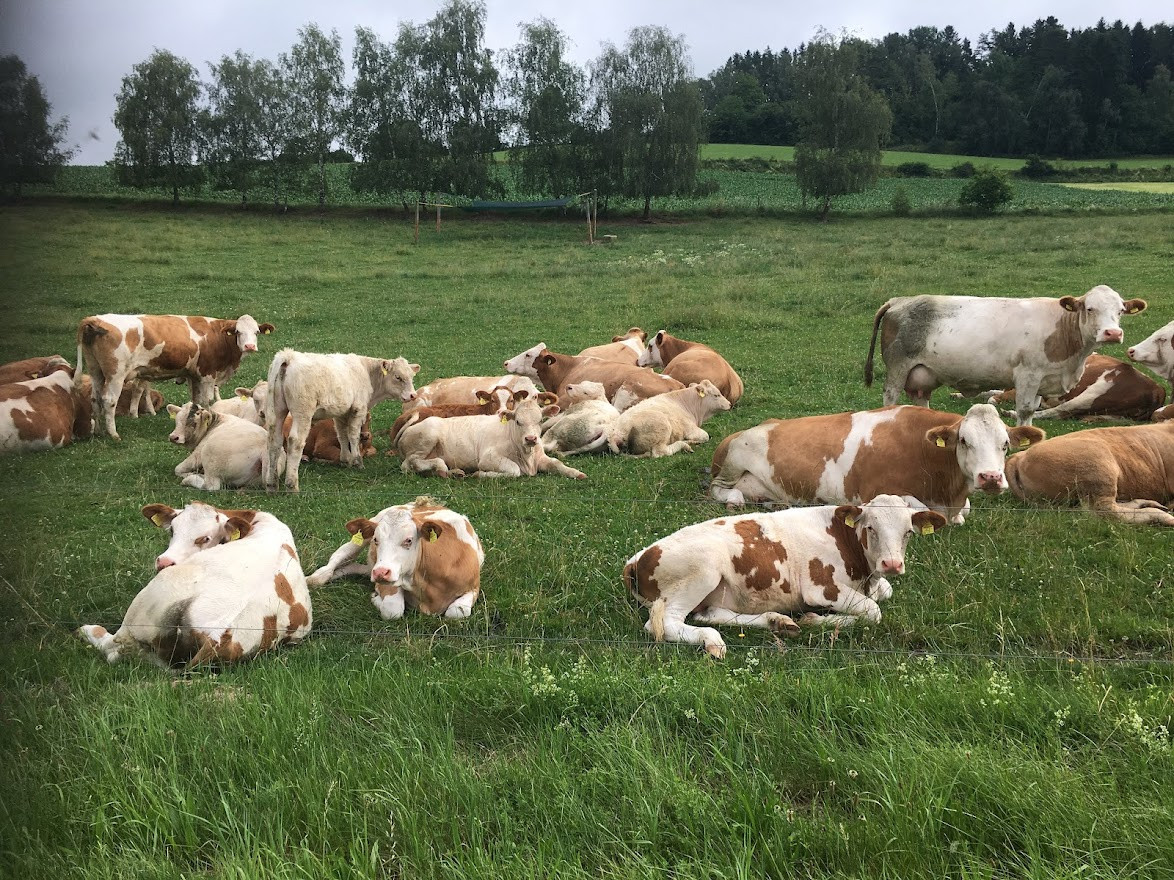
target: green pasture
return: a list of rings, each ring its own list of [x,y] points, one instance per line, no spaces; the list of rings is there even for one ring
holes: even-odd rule
[[[614,245],[588,247],[576,217],[505,221],[456,213],[413,245],[411,223],[395,212],[245,212],[225,207],[37,199],[0,208],[0,300],[5,308],[0,361],[56,352],[73,358],[78,319],[107,311],[253,316],[278,328],[240,368],[237,385],[260,380],[279,347],[406,357],[423,365],[418,383],[449,375],[499,375],[502,361],[539,341],[571,353],[636,325],[715,345],[744,377],[744,402],[705,425],[714,439],[695,453],[652,461],[605,457],[575,459],[589,479],[445,480],[404,475],[383,450],[399,405],[381,404],[373,416],[379,453],[361,471],[306,464],[299,496],[238,490],[210,496],[179,486],[166,416],[120,421],[121,443],[99,438],[50,454],[0,458],[0,612],[7,632],[0,674],[0,864],[19,878],[743,878],[1169,878],[1174,860],[1174,575],[1169,531],[1128,527],[1065,508],[1032,508],[1011,497],[975,496],[969,522],[910,542],[907,568],[878,625],[778,642],[762,631],[725,628],[729,658],[714,663],[692,647],[651,645],[618,576],[626,558],[655,539],[724,511],[705,499],[701,482],[717,439],[768,418],[879,407],[881,392],[860,379],[874,312],[889,296],[922,293],[1058,297],[1106,283],[1150,308],[1124,322],[1126,348],[1172,318],[1170,215],[1108,200],[1096,210],[1002,216],[839,217],[824,225],[801,217],[680,217],[653,224],[604,220]],[[81,622],[115,626],[167,541],[138,512],[145,503],[199,500],[270,510],[290,525],[307,571],[347,538],[344,522],[427,492],[469,516],[487,548],[482,595],[468,621],[380,620],[357,578],[314,591],[314,634],[305,644],[232,668],[170,676],[145,663],[108,664],[70,633]],[[1051,187],[1066,198],[1140,198]],[[937,392],[934,405],[960,412],[967,405]],[[1045,423],[1050,434],[1085,428],[1077,423]],[[157,386],[176,403],[187,391],[170,383]]]

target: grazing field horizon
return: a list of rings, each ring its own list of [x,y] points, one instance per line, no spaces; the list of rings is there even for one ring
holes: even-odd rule
[[[763,630],[722,627],[731,654],[715,663],[692,647],[653,645],[619,579],[625,559],[661,536],[725,512],[705,498],[703,473],[720,438],[765,420],[880,407],[881,383],[865,388],[861,374],[875,311],[888,297],[924,293],[1015,297],[1079,295],[1100,283],[1148,301],[1148,310],[1122,320],[1125,343],[1100,349],[1116,357],[1174,317],[1170,215],[1125,210],[1051,216],[838,217],[826,224],[745,216],[599,225],[616,243],[587,247],[581,223],[447,218],[439,233],[396,217],[183,210],[41,199],[0,207],[0,297],[6,314],[0,362],[54,352],[75,360],[77,322],[106,311],[254,317],[277,326],[242,363],[232,385],[254,384],[281,348],[403,357],[422,365],[416,386],[450,375],[500,375],[503,361],[538,342],[571,354],[637,326],[713,345],[744,378],[743,402],[705,424],[712,440],[694,452],[651,461],[589,455],[570,460],[588,479],[445,480],[402,474],[385,435],[400,405],[379,404],[371,425],[379,453],[361,470],[304,464],[299,495],[245,490],[209,494],[179,486],[166,415],[119,421],[122,443],[98,438],[46,454],[0,457],[0,613],[7,629],[0,721],[7,759],[0,764],[0,853],[16,877],[178,877],[616,877],[1169,878],[1174,856],[1174,590],[1169,531],[1126,526],[1065,507],[1032,507],[1011,496],[975,496],[967,524],[910,540],[907,566],[878,624],[778,641]],[[349,537],[345,522],[427,493],[469,517],[486,547],[481,596],[468,620],[380,619],[358,577],[313,590],[314,632],[306,643],[233,667],[170,675],[145,662],[109,664],[71,634],[83,622],[115,627],[167,541],[138,511],[149,502],[268,509],[291,527],[307,573]],[[968,405],[940,389],[932,405],[962,413]],[[1089,428],[1076,422],[1040,422],[1050,435]],[[169,402],[185,403],[187,388],[159,383]]]

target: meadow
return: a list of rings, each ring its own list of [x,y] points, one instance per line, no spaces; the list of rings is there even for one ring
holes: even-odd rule
[[[706,425],[714,440],[693,454],[652,461],[593,456],[574,460],[588,480],[445,481],[404,475],[384,452],[398,405],[382,404],[373,417],[380,454],[360,470],[304,465],[300,496],[239,490],[210,497],[179,486],[166,416],[120,421],[123,443],[97,438],[52,454],[0,458],[0,612],[6,635],[0,678],[0,863],[19,878],[508,878],[595,877],[1170,878],[1174,857],[1174,597],[1169,532],[1108,522],[1069,508],[1032,508],[1011,497],[976,496],[969,522],[910,542],[908,565],[878,625],[779,642],[763,631],[726,628],[729,658],[715,663],[691,647],[652,645],[619,580],[627,556],[678,527],[722,514],[700,485],[716,439],[766,419],[880,406],[880,388],[860,380],[874,312],[888,297],[922,292],[1055,297],[1107,283],[1150,308],[1123,322],[1126,344],[1104,349],[1117,357],[1174,315],[1169,214],[1104,208],[1081,214],[893,218],[841,216],[826,224],[745,216],[601,223],[614,245],[586,247],[580,221],[507,221],[457,216],[413,245],[411,222],[385,213],[287,214],[41,199],[0,207],[0,301],[5,309],[0,361],[57,351],[73,360],[78,319],[106,311],[255,316],[278,327],[236,376],[252,385],[280,347],[406,357],[423,365],[418,384],[452,374],[496,375],[503,360],[539,341],[571,353],[637,325],[711,343],[741,372],[744,402]],[[346,520],[429,493],[470,517],[487,549],[482,596],[468,621],[380,620],[356,578],[314,591],[314,635],[303,645],[236,667],[171,676],[145,663],[108,664],[71,634],[81,622],[115,626],[167,541],[138,512],[144,503],[201,500],[269,510],[290,524],[307,571],[346,539]],[[934,405],[962,412],[966,404],[937,392]],[[177,404],[187,392],[169,383],[158,387]],[[1050,434],[1080,429],[1080,424],[1047,422]]]

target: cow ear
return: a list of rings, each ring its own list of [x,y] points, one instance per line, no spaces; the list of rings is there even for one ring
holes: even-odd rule
[[[539,362],[545,365],[552,365],[556,363],[556,359],[551,354],[547,353],[539,356],[536,360],[536,363]]]
[[[224,333],[227,335],[231,336],[236,334],[237,330],[237,322],[233,321],[225,328]]]
[[[856,522],[863,512],[861,507],[853,505],[842,505],[837,507],[834,513],[834,518],[843,521],[847,526],[851,528],[855,527]]]
[[[264,335],[269,335],[275,331],[275,326],[271,323],[266,322],[259,325],[259,332]]]
[[[1065,310],[1073,312],[1080,311],[1081,303],[1078,298],[1071,296],[1065,296],[1060,298],[1059,303],[1061,307]]]
[[[408,365],[414,375],[419,373],[421,369],[421,365],[419,364],[411,363]]]
[[[482,406],[488,405],[492,400],[492,392],[488,392],[483,390],[479,390],[475,392],[476,402]]]
[[[559,398],[558,395],[552,392],[544,391],[538,393],[537,398],[540,405],[545,406],[558,403]]]
[[[177,514],[176,510],[167,505],[155,503],[147,505],[142,508],[142,515],[156,526],[162,528],[168,528]]]
[[[926,434],[926,441],[934,446],[938,448],[951,448],[956,444],[958,432],[956,426],[948,425],[942,425],[929,430]]]
[[[252,524],[251,520],[238,516],[231,516],[227,520],[224,526],[224,533],[227,540],[232,541],[242,538],[248,535],[252,528]]]
[[[1125,313],[1131,315],[1139,313],[1143,311],[1147,308],[1147,302],[1142,299],[1137,298],[1126,301],[1124,304],[1125,308]]]
[[[623,341],[627,337],[618,335],[612,336],[612,343]]]
[[[419,532],[421,541],[435,542],[438,537],[442,535],[444,526],[443,523],[433,520],[426,520],[420,527]]]
[[[1023,449],[1041,442],[1046,438],[1046,431],[1034,426],[1019,426],[1008,429],[1009,442],[1012,449]]]
[[[637,326],[632,326],[629,330],[627,335],[630,336],[634,334],[638,335],[642,342],[647,341],[647,333]]]
[[[377,524],[371,520],[363,518],[357,518],[347,522],[345,528],[354,536],[361,536],[361,540],[368,541],[372,538]]]
[[[530,393],[527,389],[519,389],[513,393],[512,399],[515,403],[520,402],[529,397]]]
[[[560,407],[556,404],[552,404],[542,408],[542,416],[548,418],[554,416],[560,411]]]
[[[658,331],[656,335],[654,340],[656,344],[660,345],[663,341],[666,331],[662,329]]]
[[[919,510],[913,514],[911,518],[914,529],[920,534],[925,535],[933,534],[935,530],[943,528],[947,523],[946,518],[940,513],[936,511],[924,510]]]

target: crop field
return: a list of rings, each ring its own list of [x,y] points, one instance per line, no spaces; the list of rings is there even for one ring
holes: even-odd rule
[[[53,453],[0,459],[0,611],[7,639],[0,674],[0,861],[19,878],[645,878],[1170,878],[1174,857],[1174,557],[1169,530],[1129,527],[1066,508],[1028,506],[1011,496],[975,496],[968,523],[910,541],[908,563],[879,624],[779,641],[763,630],[723,628],[731,653],[717,663],[690,646],[653,645],[619,579],[624,560],[657,538],[724,512],[700,486],[717,439],[766,419],[879,407],[882,393],[860,379],[874,312],[889,296],[922,293],[1058,297],[1106,283],[1150,308],[1123,321],[1125,344],[1104,349],[1115,356],[1174,317],[1174,246],[1168,213],[1124,210],[1038,216],[797,219],[743,216],[600,222],[615,244],[586,247],[580,222],[455,217],[413,245],[411,222],[384,215],[239,212],[231,209],[37,199],[0,208],[0,300],[5,305],[0,361],[56,352],[74,358],[77,321],[107,311],[256,317],[277,327],[242,364],[235,385],[260,380],[279,347],[405,357],[423,365],[417,385],[448,375],[499,375],[502,361],[539,341],[572,354],[635,325],[713,344],[745,379],[744,402],[705,425],[713,439],[695,452],[652,461],[598,456],[572,459],[589,479],[450,480],[405,475],[385,452],[398,404],[380,404],[372,421],[379,453],[361,470],[305,464],[300,496],[245,490],[209,495],[179,486],[166,415],[119,421],[122,443],[97,438]],[[470,517],[486,548],[482,595],[468,620],[381,620],[355,577],[314,590],[312,638],[238,666],[170,675],[146,663],[109,664],[71,633],[82,622],[116,626],[167,541],[139,512],[144,503],[199,500],[269,510],[291,526],[304,568],[313,570],[346,538],[345,521],[427,493]],[[935,406],[962,412],[967,404],[937,392]],[[171,402],[184,402],[187,389],[158,385]],[[1051,435],[1087,427],[1048,421]]]
[[[1069,187],[1096,191],[1115,190],[1121,190],[1133,192],[1157,193],[1169,195],[1174,193],[1174,182],[1138,182],[1122,181],[1110,183],[1068,183],[1064,185]]]

